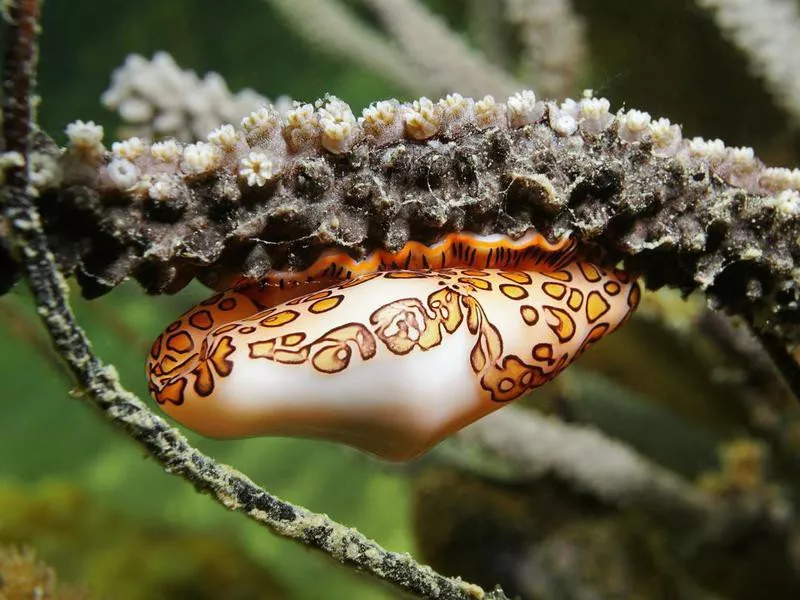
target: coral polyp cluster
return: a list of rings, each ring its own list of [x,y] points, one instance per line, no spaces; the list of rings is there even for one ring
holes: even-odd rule
[[[105,165],[88,178],[86,170],[79,170],[73,182],[88,183],[101,192],[122,192],[135,196],[172,177],[189,185],[197,176],[221,171],[240,176],[247,186],[264,186],[263,176],[251,177],[254,162],[267,167],[274,176],[298,157],[325,154],[342,155],[350,153],[360,141],[372,149],[400,143],[438,139],[446,141],[492,128],[502,131],[511,131],[539,124],[563,139],[560,145],[578,144],[577,148],[608,132],[620,144],[645,143],[653,155],[676,158],[685,167],[706,166],[723,181],[754,193],[796,191],[800,182],[800,170],[767,169],[755,158],[752,148],[729,148],[720,140],[682,139],[680,128],[663,118],[654,121],[648,113],[634,109],[612,113],[607,99],[587,97],[579,101],[567,100],[559,104],[538,100],[531,90],[513,94],[505,103],[498,103],[489,95],[478,101],[453,93],[435,102],[424,97],[409,103],[379,101],[364,109],[357,120],[348,104],[331,95],[314,103],[297,103],[282,117],[272,106],[264,106],[243,119],[239,128],[226,124],[212,130],[204,141],[184,145],[172,140],[149,144],[136,136],[114,144],[109,154],[102,145],[102,128],[92,123],[75,122],[68,126],[69,150],[86,162]],[[793,195],[794,200],[800,207],[800,196]]]
[[[131,134],[140,136],[145,135],[173,136],[186,140],[203,136],[223,122],[236,120],[256,109],[267,101],[263,96],[248,88],[235,93],[230,92],[225,81],[218,73],[210,72],[200,78],[194,71],[181,69],[170,54],[156,51],[151,60],[137,54],[129,55],[124,64],[113,72],[111,85],[102,96],[102,102],[108,108],[116,111],[127,124],[126,130]]]

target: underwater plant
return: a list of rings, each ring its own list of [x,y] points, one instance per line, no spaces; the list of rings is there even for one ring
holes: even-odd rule
[[[500,320],[509,313],[566,342],[572,298],[590,325],[612,307],[617,311],[602,333],[583,327],[574,347],[523,341],[525,357],[539,362],[542,380],[561,370],[589,343],[624,320],[639,301],[628,272],[648,286],[704,295],[713,310],[663,294],[643,302],[645,348],[653,361],[688,349],[718,374],[721,364],[736,372],[734,383],[711,381],[746,408],[737,426],[770,438],[770,449],[781,457],[781,485],[773,484],[763,468],[768,453],[745,437],[720,444],[720,464],[692,484],[693,470],[676,466],[680,439],[691,439],[691,428],[652,411],[636,422],[637,395],[659,395],[627,369],[616,379],[579,371],[582,361],[561,376],[549,415],[509,407],[463,431],[449,451],[465,473],[418,480],[418,514],[425,558],[445,572],[483,579],[490,573],[512,594],[574,598],[586,589],[619,594],[588,567],[604,546],[619,539],[622,562],[606,566],[621,581],[638,570],[663,574],[690,554],[732,561],[728,540],[764,534],[766,553],[786,568],[779,589],[796,590],[796,527],[786,487],[796,454],[796,409],[783,403],[800,389],[794,349],[798,341],[800,182],[797,169],[768,167],[748,148],[686,136],[675,122],[631,107],[613,111],[609,100],[591,93],[557,102],[540,98],[575,92],[588,28],[569,2],[507,1],[507,20],[523,32],[518,49],[505,47],[490,35],[478,53],[417,1],[363,0],[377,22],[363,20],[335,1],[269,2],[325,50],[356,57],[415,94],[446,94],[441,100],[375,101],[357,118],[348,104],[330,95],[314,103],[282,101],[263,108],[257,93],[224,94],[220,78],[180,79],[181,70],[165,55],[130,60],[104,99],[138,134],[104,147],[104,129],[91,122],[73,121],[62,149],[32,119],[38,3],[34,0],[9,1],[4,84],[2,283],[5,292],[24,274],[53,341],[86,399],[172,473],[275,531],[422,597],[508,597],[422,567],[408,556],[388,552],[361,534],[271,495],[240,473],[201,453],[120,384],[113,368],[98,361],[70,312],[62,278],[73,274],[85,297],[95,299],[132,277],[152,294],[175,293],[195,278],[218,291],[233,287],[253,305],[223,324],[214,319],[240,305],[230,292],[192,310],[153,347],[149,374],[152,393],[181,421],[186,385],[195,390],[185,409],[210,396],[222,406],[217,413],[190,418],[190,426],[214,435],[251,434],[252,418],[214,390],[215,377],[250,372],[252,364],[281,364],[287,375],[317,361],[330,371],[345,371],[356,352],[366,361],[371,342],[398,349],[387,365],[422,355],[422,337],[469,331],[476,339],[444,349],[470,356],[485,392],[502,393],[507,378],[517,396],[535,381],[529,364],[514,379],[501,377],[503,353],[489,351],[520,334],[520,323]],[[700,2],[750,58],[790,114],[793,106],[791,50],[800,21],[788,2],[762,1],[754,17],[738,2]],[[479,415],[460,413],[439,432],[417,431],[418,415],[406,429],[346,404],[344,417],[324,405],[316,414],[333,422],[331,437],[370,449],[397,434],[401,446],[382,452],[390,457],[410,457]],[[542,488],[563,501],[561,530],[532,517],[542,506],[486,483],[546,480]],[[720,565],[686,559],[676,586],[681,596],[742,593],[714,581]],[[493,516],[476,544],[486,550],[483,562],[459,553],[435,528],[468,533],[480,506]],[[643,540],[620,515],[631,506],[677,521],[675,531]],[[533,278],[537,278],[536,298],[515,312],[500,304],[503,284],[535,294],[504,275]],[[476,266],[477,252],[489,239],[504,260],[554,261],[541,268],[475,274],[499,266],[496,254]],[[442,263],[439,278],[391,275],[428,268],[441,244],[456,248],[459,236],[466,236],[458,263]],[[542,237],[531,248],[567,244],[569,255],[504,254],[530,234]],[[178,99],[134,84],[149,69],[179,90]],[[361,330],[337,337],[353,319],[333,320],[339,304],[357,300]],[[329,289],[298,286],[271,307],[287,281],[301,273]],[[268,329],[277,319],[306,329],[255,335],[248,318]],[[286,434],[318,429],[326,423],[304,421],[273,429]],[[453,509],[440,482],[471,492]],[[526,57],[515,70],[497,68],[515,51]],[[569,287],[557,276],[580,272],[588,283]],[[450,294],[446,313],[433,294],[440,286]],[[730,410],[723,400],[708,399],[708,412]],[[373,444],[357,443],[353,434],[365,427]],[[514,548],[511,573],[497,557]],[[446,362],[437,362],[420,379],[428,382]],[[633,566],[640,544],[649,567]],[[416,398],[404,393],[395,406],[408,407]],[[387,316],[382,308],[417,301]],[[735,327],[721,312],[739,317],[746,327]],[[524,71],[538,94],[517,80]],[[447,326],[457,314],[468,327]],[[688,340],[701,329],[700,349]],[[614,400],[625,407],[608,418]],[[520,536],[515,517],[530,537]]]

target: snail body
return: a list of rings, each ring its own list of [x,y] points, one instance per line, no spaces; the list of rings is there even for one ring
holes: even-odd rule
[[[543,247],[541,235],[529,235],[525,244],[509,248],[503,239],[475,236],[474,244],[458,233],[459,239],[444,240],[439,246],[407,248],[393,257],[371,255],[368,266],[327,253],[314,264],[312,276],[275,272],[270,280],[221,293],[191,309],[166,329],[151,348],[147,370],[151,394],[165,412],[191,429],[211,437],[232,438],[265,435],[316,437],[350,445],[389,460],[406,460],[419,455],[449,435],[558,375],[591,345],[623,324],[639,302],[639,285],[624,271],[605,269],[575,257],[571,239]]]

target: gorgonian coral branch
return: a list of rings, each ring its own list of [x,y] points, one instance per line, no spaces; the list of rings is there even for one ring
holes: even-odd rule
[[[762,77],[773,96],[795,122],[800,121],[800,69],[796,49],[800,43],[800,11],[795,0],[696,0],[697,4],[711,13],[722,32],[747,56],[754,74]]]
[[[715,306],[743,315],[759,329],[771,332],[785,344],[799,341],[800,272],[794,266],[800,255],[800,171],[765,167],[748,148],[728,148],[719,140],[683,139],[679,126],[637,110],[611,112],[607,99],[591,98],[557,103],[538,101],[532,92],[520,92],[501,103],[488,96],[478,101],[453,94],[436,102],[425,98],[409,103],[376,101],[357,118],[348,105],[331,96],[312,104],[297,104],[283,117],[268,106],[245,118],[240,127],[226,125],[212,132],[206,141],[185,145],[170,140],[151,144],[136,137],[104,149],[101,128],[77,121],[68,128],[70,145],[51,170],[62,173],[61,183],[42,194],[41,207],[49,236],[66,271],[75,272],[87,296],[100,295],[131,275],[153,293],[174,292],[195,277],[218,289],[239,278],[257,279],[273,268],[306,268],[324,249],[339,248],[359,257],[379,247],[394,252],[410,240],[428,242],[458,229],[518,236],[532,226],[552,238],[574,234],[588,253],[602,253],[609,262],[623,261],[628,270],[646,275],[648,286],[704,291]]]
[[[494,65],[457,35],[453,33],[441,19],[416,0],[362,0],[374,11],[386,29],[390,31],[409,58],[428,73],[428,79],[439,84],[430,85],[428,89],[439,89],[456,84],[463,93],[483,95],[487,93],[508,94],[518,88],[519,84],[499,66]]]
[[[535,411],[509,407],[485,417],[459,433],[457,439],[462,443],[475,445],[492,454],[502,458],[512,469],[515,477],[537,479],[548,473],[552,473],[569,482],[578,490],[590,492],[597,498],[614,505],[643,507],[672,517],[679,515],[697,524],[706,523],[715,515],[721,517],[727,508],[722,503],[698,490],[677,475],[651,461],[620,441],[609,438],[600,431],[590,427],[567,423],[542,415]]]
[[[367,572],[402,590],[422,597],[465,600],[480,598],[506,599],[500,589],[488,594],[480,588],[457,579],[447,578],[415,562],[410,556],[388,552],[358,532],[274,497],[235,470],[222,466],[190,446],[179,432],[151,413],[141,401],[121,387],[113,369],[105,366],[93,355],[83,331],[76,324],[66,298],[66,287],[52,255],[29,191],[27,168],[8,169],[4,191],[3,216],[11,223],[13,239],[42,318],[56,347],[83,391],[86,400],[101,411],[109,421],[135,439],[169,472],[182,477],[229,509],[244,513],[278,534],[322,551],[350,567]],[[3,130],[6,148],[21,155],[24,164],[28,162],[31,126],[31,109],[38,23],[38,0],[17,0],[8,3],[8,27],[4,68],[4,119]]]
[[[571,0],[505,0],[505,10],[508,20],[520,29],[520,37],[524,51],[522,57],[527,79],[544,95],[558,97],[566,95],[577,89],[576,83],[586,62],[586,44],[585,25],[573,8]]]
[[[344,57],[360,64],[405,90],[419,93],[431,80],[424,68],[403,55],[402,51],[394,42],[364,23],[345,5],[337,0],[307,0],[300,2],[293,0],[265,0],[288,21],[296,33],[304,37],[310,44],[318,47],[328,54]]]

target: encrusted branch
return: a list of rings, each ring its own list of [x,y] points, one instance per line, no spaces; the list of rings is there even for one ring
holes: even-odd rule
[[[7,168],[4,190],[3,215],[11,225],[14,246],[36,301],[39,312],[55,345],[78,383],[85,401],[99,410],[112,423],[133,438],[170,473],[180,476],[230,510],[241,512],[278,534],[319,550],[350,567],[370,574],[404,591],[426,598],[457,599],[494,598],[500,600],[508,598],[499,590],[486,594],[480,587],[452,578],[447,578],[415,562],[410,556],[387,551],[358,532],[272,496],[239,472],[219,464],[190,446],[182,435],[148,410],[144,403],[121,387],[113,368],[105,366],[93,355],[84,333],[77,325],[68,304],[65,284],[52,255],[29,190],[27,167]],[[4,70],[4,135],[7,151],[18,152],[28,165],[31,125],[31,98],[33,89],[39,0],[13,0],[8,3],[8,21]]]
[[[78,121],[69,127],[70,147],[58,161],[49,149],[37,174],[43,194],[40,205],[47,231],[64,271],[76,274],[86,296],[98,296],[132,275],[152,293],[176,292],[195,276],[212,287],[223,287],[237,277],[258,278],[270,269],[302,269],[323,250],[337,246],[359,257],[378,247],[395,251],[410,239],[427,242],[456,229],[518,236],[532,226],[551,237],[575,235],[587,253],[600,253],[610,262],[623,261],[628,270],[645,275],[649,287],[671,286],[686,292],[702,289],[714,306],[745,317],[756,330],[769,332],[784,346],[800,342],[800,197],[800,169],[768,168],[747,148],[726,147],[720,140],[684,139],[678,126],[635,109],[613,113],[603,97],[556,103],[539,101],[532,92],[520,92],[501,103],[488,96],[478,101],[453,94],[437,102],[423,98],[405,105],[392,100],[373,103],[358,120],[346,104],[331,96],[312,104],[297,104],[284,117],[268,106],[245,118],[240,129],[228,124],[210,133],[208,141],[185,145],[170,140],[151,144],[136,138],[114,144],[111,153],[102,146],[102,128]]]

